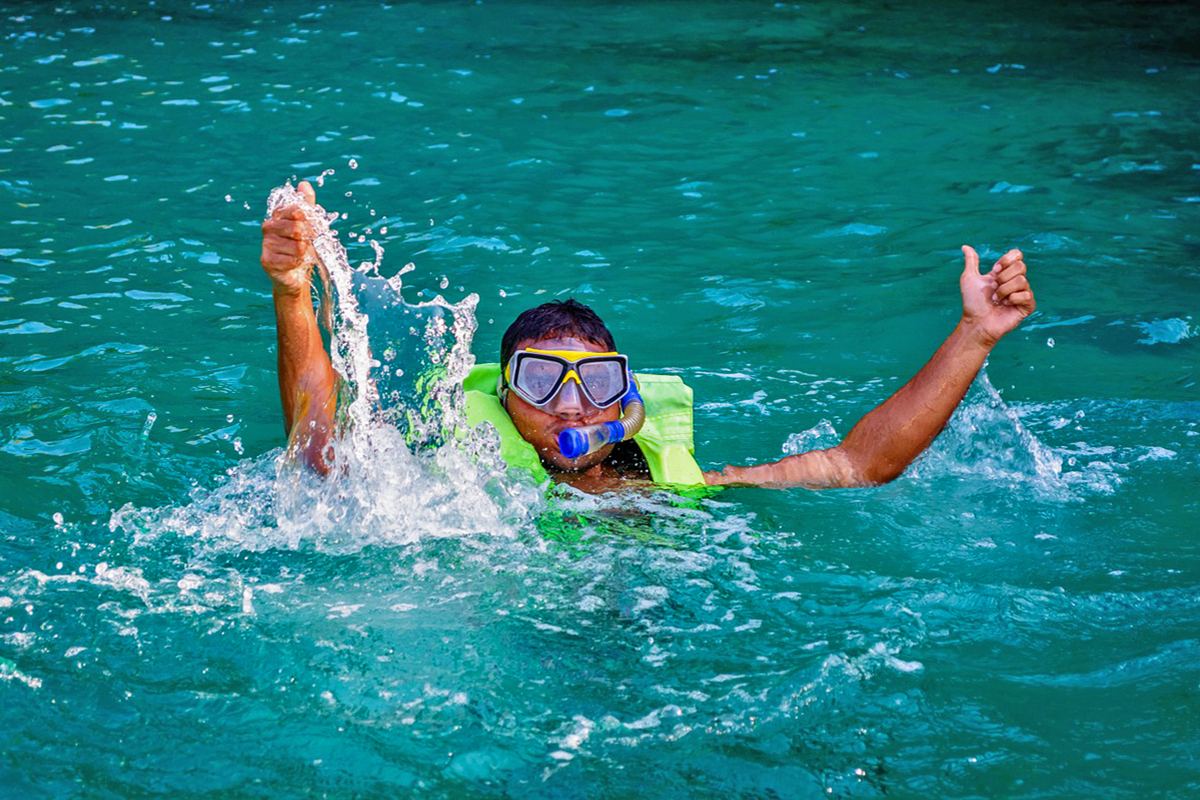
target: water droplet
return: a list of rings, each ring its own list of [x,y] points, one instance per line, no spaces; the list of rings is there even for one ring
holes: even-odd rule
[[[500,290],[499,291],[499,296],[502,297],[506,297],[507,295],[506,291],[502,289]]]
[[[232,196],[228,194],[227,193],[224,198],[226,202],[232,202],[233,200]]]
[[[244,450],[242,440],[238,437],[233,438],[233,445],[236,452],[240,455],[244,455]]]
[[[345,196],[348,197],[352,197],[352,191],[349,190],[345,192]]]
[[[61,512],[55,512],[52,516],[53,520],[57,526],[63,526],[64,518]]]
[[[1052,337],[1047,339],[1047,346],[1051,348],[1055,347],[1055,341]]]
[[[440,289],[446,289],[449,284],[448,277],[442,276],[439,282]]]
[[[379,231],[380,235],[384,235],[387,233],[388,229],[385,225],[384,227],[381,227]]]
[[[358,169],[358,163],[355,159],[351,158],[348,163],[349,167],[352,169]]]

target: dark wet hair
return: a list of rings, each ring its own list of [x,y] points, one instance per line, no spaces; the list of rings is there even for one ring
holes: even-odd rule
[[[522,312],[503,334],[501,345],[501,370],[508,364],[518,342],[529,339],[535,340],[557,336],[575,336],[603,346],[610,351],[616,351],[615,342],[611,333],[600,318],[591,308],[572,299],[561,301],[552,301]]]

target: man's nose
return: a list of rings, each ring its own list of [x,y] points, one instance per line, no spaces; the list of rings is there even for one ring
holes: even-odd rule
[[[577,382],[569,377],[560,391],[551,403],[550,410],[555,415],[567,419],[578,419],[583,417],[585,413],[583,398]]]

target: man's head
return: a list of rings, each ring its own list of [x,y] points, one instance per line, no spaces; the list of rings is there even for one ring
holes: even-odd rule
[[[615,344],[612,334],[591,308],[572,299],[561,301],[552,301],[522,312],[510,326],[502,337],[501,348],[501,369],[507,366],[514,352],[523,340],[537,341],[556,337],[575,337],[599,346],[604,351],[615,351]]]
[[[590,403],[575,381],[568,378],[560,392],[543,406],[534,406],[512,391],[505,392],[503,398],[505,407],[521,435],[537,449],[544,462],[563,470],[582,471],[601,463],[611,452],[611,445],[577,459],[566,459],[557,448],[557,436],[563,429],[619,419],[619,404],[599,409]],[[501,345],[501,370],[505,370],[515,351],[531,348],[546,350],[603,352],[615,351],[615,343],[611,333],[593,310],[572,299],[547,303],[521,313],[504,334]]]

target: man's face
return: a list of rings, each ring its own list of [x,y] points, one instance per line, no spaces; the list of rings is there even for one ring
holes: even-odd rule
[[[557,438],[560,432],[571,427],[579,427],[620,419],[620,404],[616,403],[604,409],[598,409],[589,402],[574,380],[568,380],[559,393],[546,405],[539,407],[530,404],[513,391],[508,391],[505,406],[521,436],[535,447],[542,461],[564,471],[584,471],[602,462],[612,450],[612,444],[592,453],[573,460],[564,457],[558,447]],[[568,336],[538,339],[526,339],[517,343],[516,350],[531,348],[550,350],[605,352],[605,346],[578,337]]]

